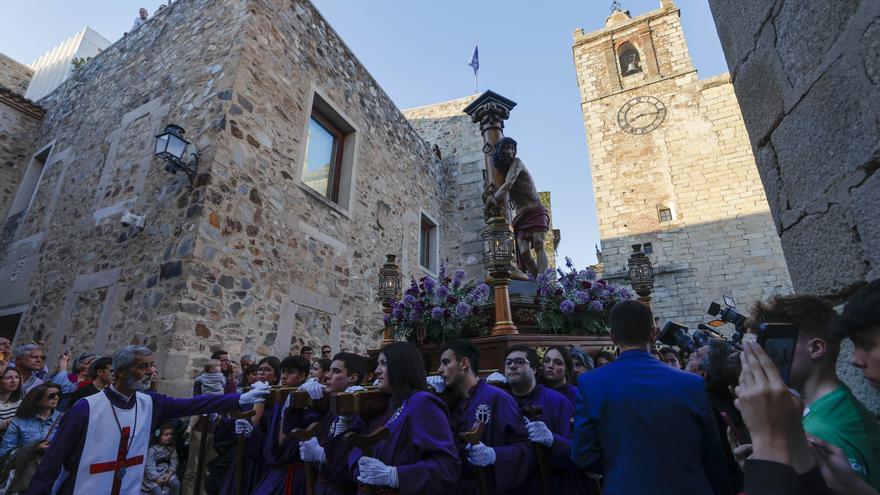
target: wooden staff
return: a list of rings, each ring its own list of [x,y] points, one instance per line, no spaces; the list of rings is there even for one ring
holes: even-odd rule
[[[236,449],[234,481],[235,495],[242,495],[244,453],[247,439],[244,435],[238,435]],[[256,412],[252,410],[244,412],[235,412],[229,414],[232,419],[246,419],[255,416]]]
[[[541,482],[542,495],[551,495],[549,484],[549,473],[547,467],[547,447],[540,444],[534,444]],[[538,421],[542,419],[543,408],[539,405],[527,406],[522,408],[523,415],[530,421]]]
[[[290,431],[290,436],[291,436],[299,441],[306,441],[318,435],[320,427],[320,422],[313,422],[308,428],[304,429],[296,428]],[[306,493],[308,495],[314,495],[315,485],[315,473],[313,463],[304,461],[304,469]]]
[[[207,447],[207,439],[210,423],[207,416],[201,416],[200,421],[200,430],[201,436],[199,444],[199,455],[197,465],[195,480],[195,484],[193,493],[197,495],[201,493],[202,477],[204,473],[205,455],[205,451]]]
[[[476,421],[472,430],[458,433],[461,439],[468,444],[474,446],[479,444],[482,435],[485,428],[486,424],[480,421]],[[479,466],[473,466],[477,475],[481,495],[489,495],[488,485],[484,468]]]
[[[343,440],[346,446],[350,448],[355,447],[360,449],[363,455],[367,457],[374,457],[373,448],[380,442],[389,439],[391,435],[390,431],[386,426],[381,426],[371,433],[367,435],[349,432],[344,435]],[[376,487],[369,485],[364,485],[368,495],[376,495]]]
[[[352,414],[359,414],[365,421],[369,421],[381,415],[388,409],[389,399],[389,395],[376,389],[369,389],[352,393],[334,393],[330,394],[329,405],[329,410],[338,416],[344,416]]]

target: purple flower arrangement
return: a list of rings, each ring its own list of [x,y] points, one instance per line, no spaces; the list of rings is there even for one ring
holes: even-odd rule
[[[599,335],[608,333],[608,312],[618,302],[632,298],[632,293],[624,288],[619,288],[602,279],[597,280],[595,271],[591,269],[581,270],[575,269],[571,260],[566,258],[567,271],[550,269],[536,277],[536,281],[538,285],[536,299],[539,309],[536,316],[539,328],[542,333]]]
[[[385,324],[393,327],[393,335],[396,340],[405,340],[419,344],[436,342],[440,343],[457,338],[464,333],[471,332],[481,333],[485,331],[486,319],[481,313],[480,307],[488,302],[490,294],[490,287],[483,283],[478,284],[473,281],[465,281],[465,270],[456,270],[451,277],[447,276],[445,267],[441,267],[437,279],[427,276],[417,281],[413,279],[400,300],[392,301],[390,314],[385,316]]]

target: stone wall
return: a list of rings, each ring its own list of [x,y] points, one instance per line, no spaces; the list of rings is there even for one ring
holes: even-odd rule
[[[19,344],[35,337],[46,340],[51,361],[63,350],[108,352],[123,344],[138,343],[154,348],[165,378],[184,379],[185,368],[165,366],[170,350],[181,348],[183,328],[179,316],[185,302],[183,295],[193,277],[191,264],[196,234],[217,141],[222,134],[224,114],[217,94],[231,88],[238,50],[232,42],[247,16],[246,6],[239,2],[198,0],[176,3],[155,16],[148,25],[102,52],[43,101],[47,111],[31,154],[52,146],[31,206],[8,227],[7,248],[0,258],[0,308],[25,307],[21,330],[14,340]],[[181,124],[202,154],[200,181],[191,192],[184,177],[168,175],[153,154],[153,136],[170,122]],[[122,226],[119,219],[126,210],[146,216],[146,229]],[[202,349],[193,349],[187,363],[208,351],[207,342]]]
[[[19,95],[24,95],[30,82],[34,72],[31,68],[12,59],[4,54],[0,53],[0,86],[4,87]]]
[[[303,1],[262,0],[248,3],[248,19],[240,35],[242,54],[231,91],[222,96],[227,117],[224,139],[218,143],[204,213],[200,220],[193,264],[194,275],[185,304],[187,322],[179,351],[222,345],[234,354],[248,352],[283,355],[306,344],[316,346],[327,343],[335,349],[346,348],[362,352],[377,345],[377,334],[381,329],[381,307],[375,294],[378,274],[386,253],[399,255],[406,278],[425,275],[418,265],[419,220],[421,211],[446,224],[442,207],[444,168],[375,81],[311,4]],[[300,179],[306,140],[304,134],[316,93],[357,129],[352,199],[347,206],[327,200],[304,185]]]
[[[195,372],[213,350],[224,348],[232,354],[284,355],[306,344],[362,351],[377,346],[382,316],[374,289],[385,254],[399,254],[406,278],[423,276],[418,260],[420,213],[436,219],[440,229],[449,229],[446,179],[457,162],[438,159],[316,9],[306,0],[195,0],[175,3],[138,30],[99,54],[46,99],[47,113],[33,151],[52,146],[33,205],[11,224],[0,266],[0,309],[23,307],[25,312],[16,343],[39,337],[47,341],[52,361],[65,348],[105,352],[127,343],[141,343],[155,349],[165,392],[186,393]],[[352,127],[350,192],[336,204],[315,193],[300,180],[312,103],[321,99]],[[193,190],[182,173],[171,177],[153,154],[153,137],[168,123],[180,124],[201,154]],[[146,229],[121,226],[119,217],[127,211],[146,216]],[[441,236],[440,259],[456,266],[464,264],[449,255]]]
[[[443,200],[443,207],[448,219],[442,230],[442,243],[447,247],[444,262],[452,268],[463,268],[471,279],[484,279],[485,273],[482,263],[482,243],[479,230],[485,225],[481,196],[484,184],[483,177],[485,162],[482,150],[483,141],[479,128],[462,110],[475,99],[477,94],[446,102],[404,110],[404,115],[419,134],[430,146],[437,145],[446,168],[447,197]]]
[[[760,172],[796,290],[822,295],[840,303],[868,280],[880,278],[880,177],[875,172],[880,166],[880,121],[875,117],[880,111],[880,3],[868,0],[796,2],[728,2],[709,0]]]
[[[661,325],[670,319],[693,327],[710,318],[705,312],[712,301],[721,302],[721,295],[731,295],[744,306],[769,295],[790,290],[789,277],[737,103],[727,74],[700,81],[690,60],[677,9],[668,1],[660,9],[634,18],[621,11],[610,16],[605,28],[591,33],[575,31],[574,56],[581,91],[601,240],[604,277],[627,287],[626,266],[632,244],[652,243],[656,277],[653,307]],[[626,105],[641,97],[651,98],[634,114],[657,112],[645,122],[640,115],[631,115],[630,126],[644,126],[654,117],[659,124],[640,133],[625,132],[620,121]],[[627,41],[640,51],[642,72],[621,77],[616,50]],[[660,221],[659,209],[671,209],[672,221]]]
[[[880,49],[880,3],[871,0],[739,2],[709,0],[764,187],[796,290],[842,302],[867,281],[880,277],[880,175],[875,173],[880,167]],[[880,409],[880,395],[865,384],[860,371],[847,364],[852,343],[846,342],[837,369],[863,402],[876,412]]]
[[[5,221],[10,206],[17,190],[19,181],[29,161],[29,154],[43,115],[42,109],[25,99],[20,94],[0,86],[0,220]],[[4,68],[0,67],[0,75]]]

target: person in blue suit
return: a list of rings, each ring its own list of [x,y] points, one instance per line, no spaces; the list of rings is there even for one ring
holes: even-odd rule
[[[652,357],[648,349],[657,337],[651,309],[639,302],[630,300],[619,303],[610,311],[611,338],[622,352],[615,362],[582,374],[578,380],[578,393],[571,455],[575,465],[590,472],[603,474],[605,495],[640,494],[727,495],[728,482],[719,430],[716,424],[702,377],[675,369]]]

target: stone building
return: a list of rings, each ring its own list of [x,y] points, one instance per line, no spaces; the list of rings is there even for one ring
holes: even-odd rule
[[[880,177],[874,173],[880,168],[880,61],[880,3],[866,0],[801,2],[722,2],[709,0],[768,199],[796,289],[842,302],[868,280],[880,278]]]
[[[27,183],[36,181],[38,177],[21,178],[22,172],[28,163],[32,142],[43,116],[43,109],[24,97],[25,92],[33,75],[33,70],[0,53],[0,215],[9,212],[21,180]],[[18,204],[29,202],[30,196],[23,189]],[[4,245],[0,239],[0,246]]]
[[[680,12],[671,0],[662,0],[659,9],[633,18],[627,11],[615,10],[601,29],[587,33],[580,29],[574,32],[573,50],[588,141],[605,277],[627,286],[626,267],[632,244],[643,244],[655,265],[656,278],[653,307],[662,324],[671,319],[693,327],[710,318],[705,312],[712,301],[722,302],[722,295],[733,296],[742,306],[771,294],[790,291],[789,275],[728,74],[700,80],[692,63],[680,24]]]
[[[166,391],[188,391],[190,375],[214,349],[281,355],[308,343],[363,351],[377,345],[382,316],[376,293],[378,271],[388,253],[398,254],[406,278],[436,273],[441,263],[480,275],[478,243],[472,231],[482,224],[476,215],[482,164],[478,131],[459,114],[469,99],[409,111],[407,119],[308,0],[193,0],[171,4],[139,29],[102,51],[41,102],[47,113],[32,138],[25,175],[40,172],[27,207],[8,216],[0,265],[0,309],[10,316],[3,323],[18,343],[33,339],[46,340],[51,360],[65,349],[105,352],[124,344],[139,343],[154,348]],[[168,124],[181,125],[200,156],[192,190],[185,174],[169,175],[154,154],[154,137]],[[145,216],[145,228],[120,223],[125,212]],[[443,118],[447,129],[430,128],[432,118]],[[439,159],[428,142],[438,145]]]
[[[880,3],[868,0],[795,2],[730,2],[709,0],[766,194],[796,291],[821,295],[840,304],[868,281],[880,278],[880,176],[876,173],[880,166],[880,55]],[[872,411],[880,411],[880,394],[866,385],[861,372],[846,364],[850,344],[847,340],[837,370]]]
[[[448,193],[444,207],[454,220],[444,225],[440,234],[447,251],[446,255],[449,260],[459,260],[459,266],[467,272],[468,278],[481,279],[486,276],[482,264],[482,252],[483,244],[480,238],[480,231],[485,224],[481,195],[483,191],[485,162],[482,150],[483,142],[479,127],[461,110],[475,100],[478,94],[466,97],[436,104],[403,110],[404,115],[413,127],[431,146],[445,165]],[[558,229],[553,229],[551,195],[549,191],[539,192],[542,203],[551,215],[550,228],[545,241],[545,249],[550,267],[556,267],[556,252],[561,235]]]

